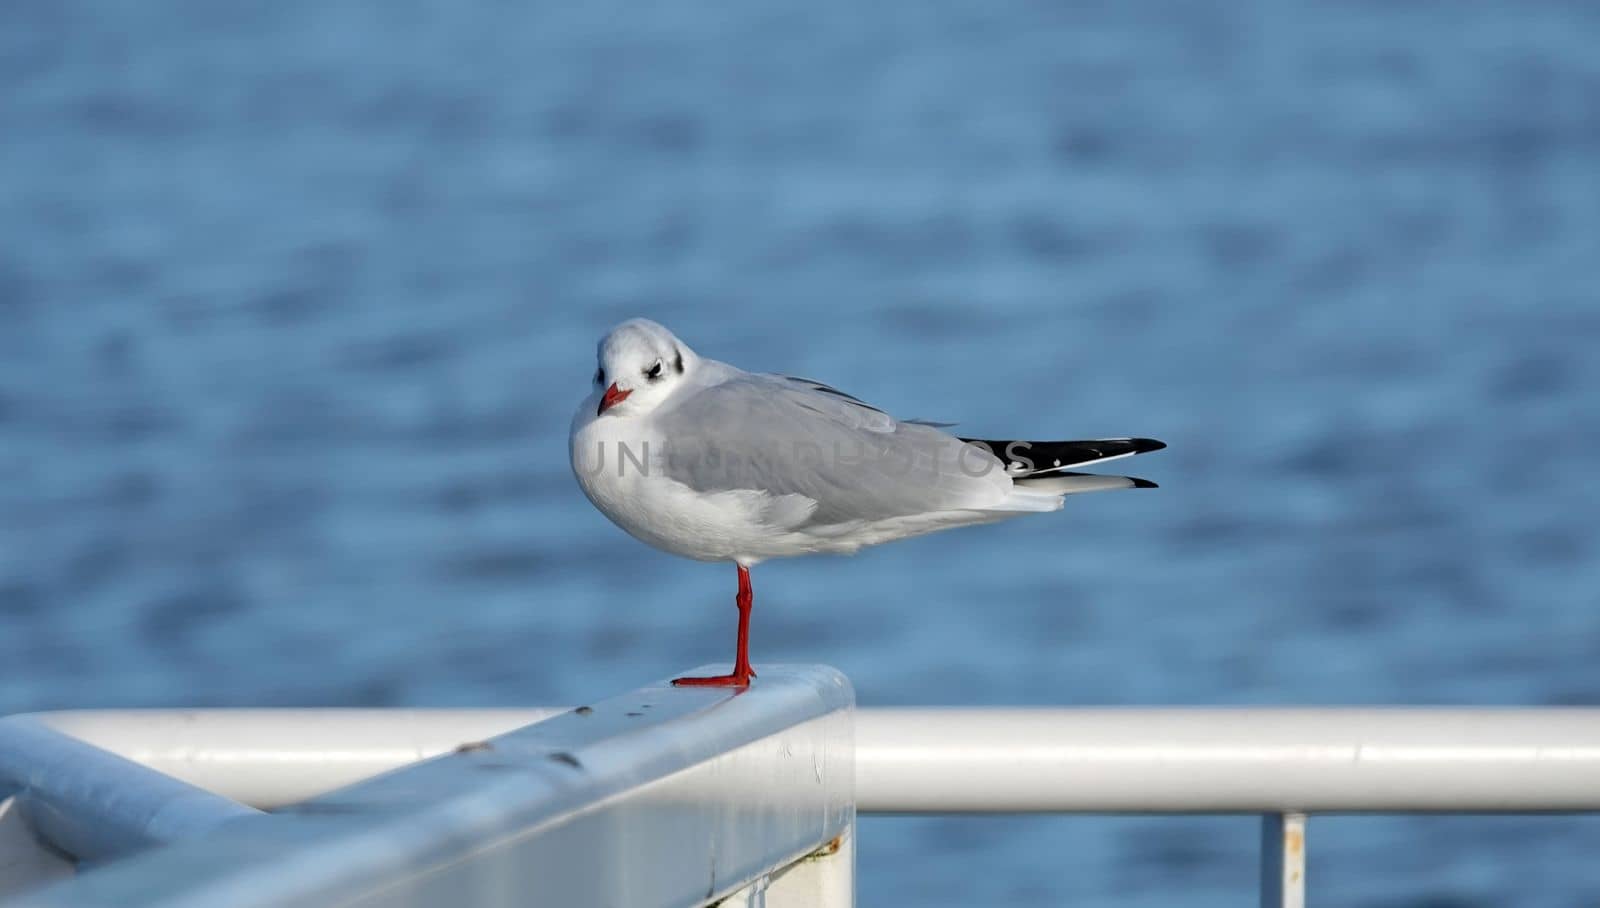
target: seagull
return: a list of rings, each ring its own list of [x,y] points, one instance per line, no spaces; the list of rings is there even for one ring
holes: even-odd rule
[[[584,494],[605,516],[635,538],[665,551],[700,561],[734,563],[738,574],[736,657],[730,674],[675,679],[675,685],[745,688],[755,675],[747,655],[753,596],[749,569],[764,559],[822,553],[850,553],[867,546],[952,528],[1060,509],[1067,494],[1126,488],[1155,488],[1155,483],[1133,477],[1080,473],[1073,469],[1162,449],[1166,444],[1149,438],[1042,441],[969,439],[944,432],[949,424],[897,419],[860,399],[814,380],[779,374],[750,372],[699,355],[663,326],[646,319],[630,319],[600,339],[592,390],[573,417],[570,438],[571,465]]]

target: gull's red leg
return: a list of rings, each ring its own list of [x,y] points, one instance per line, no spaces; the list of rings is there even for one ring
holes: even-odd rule
[[[679,686],[705,686],[746,687],[755,674],[749,663],[748,652],[749,621],[753,603],[753,589],[748,568],[743,565],[737,565],[739,586],[736,603],[739,612],[735,662],[732,674],[704,677],[687,677],[675,679],[672,683]]]

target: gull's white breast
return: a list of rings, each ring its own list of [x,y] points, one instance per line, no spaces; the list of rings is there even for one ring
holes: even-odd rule
[[[702,494],[664,475],[661,461],[666,449],[666,439],[648,416],[629,418],[593,415],[596,401],[586,401],[574,419],[570,453],[573,470],[586,497],[607,517],[631,535],[662,550],[698,560],[715,561],[735,560],[748,565],[769,558],[835,549],[806,534],[790,531],[810,514],[816,503],[802,495],[775,496],[759,490],[730,490]]]

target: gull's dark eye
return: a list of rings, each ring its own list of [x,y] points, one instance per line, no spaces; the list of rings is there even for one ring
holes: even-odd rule
[[[662,360],[657,360],[649,369],[645,370],[645,376],[652,381],[659,379],[662,373],[663,365]]]
[[[597,369],[594,378],[594,382],[597,384],[604,384],[605,373],[603,366]]]

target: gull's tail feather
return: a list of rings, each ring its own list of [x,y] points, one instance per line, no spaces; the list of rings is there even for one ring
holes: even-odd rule
[[[1036,475],[1015,478],[1012,493],[994,510],[1015,513],[1060,510],[1067,495],[1128,488],[1158,488],[1155,482],[1135,477],[1055,471]]]
[[[962,438],[963,442],[984,446],[1003,463],[1008,474],[1018,479],[1050,474],[1065,475],[1060,472],[1088,464],[1106,462],[1166,448],[1165,443],[1151,438],[1122,438],[1064,441],[990,440]],[[1148,487],[1154,485],[1138,479],[1131,484],[1116,487]]]
[[[1014,480],[1016,489],[1060,495],[1128,488],[1158,488],[1157,483],[1136,477],[1064,472],[1054,472],[1034,476],[1022,477]]]

